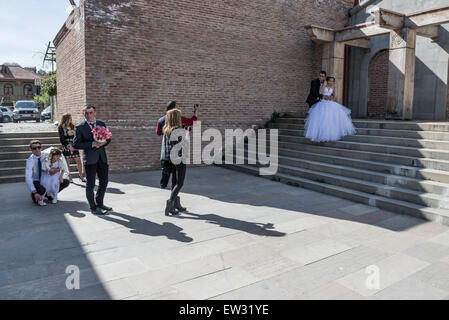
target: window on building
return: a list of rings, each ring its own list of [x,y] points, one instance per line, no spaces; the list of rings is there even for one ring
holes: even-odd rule
[[[10,84],[5,84],[4,87],[4,95],[13,95],[13,86]]]
[[[31,84],[25,84],[24,87],[24,95],[27,96],[33,95],[33,89]]]

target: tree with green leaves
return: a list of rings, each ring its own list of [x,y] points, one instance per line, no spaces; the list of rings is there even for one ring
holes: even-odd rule
[[[34,102],[42,108],[51,104],[51,97],[56,95],[57,91],[56,82],[56,72],[50,72],[46,74],[41,78],[41,95],[36,95],[34,98]]]
[[[41,78],[41,89],[42,95],[48,94],[51,98],[51,96],[56,96],[57,92],[56,77],[56,72],[50,72]]]

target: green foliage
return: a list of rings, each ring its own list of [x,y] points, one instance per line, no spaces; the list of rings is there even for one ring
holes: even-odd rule
[[[34,97],[34,101],[36,104],[37,105],[44,107],[49,105],[50,103],[50,96],[46,93],[45,93],[41,95],[35,95]]]
[[[41,91],[43,96],[47,94],[49,95],[47,96],[56,96],[57,92],[56,79],[56,72],[48,72],[41,80]]]

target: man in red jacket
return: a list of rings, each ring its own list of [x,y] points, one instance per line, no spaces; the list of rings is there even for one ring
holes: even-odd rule
[[[160,188],[165,189],[168,183],[170,176],[171,172],[169,164],[165,161],[161,161],[162,173],[162,177],[160,183]],[[181,117],[183,126],[192,126],[194,121],[198,119],[200,109],[200,105],[196,105],[194,110],[194,114],[192,118]],[[157,123],[156,132],[158,136],[163,136],[163,128],[165,123],[166,115],[165,115],[159,119]],[[167,111],[178,107],[176,101],[171,101],[167,106]]]

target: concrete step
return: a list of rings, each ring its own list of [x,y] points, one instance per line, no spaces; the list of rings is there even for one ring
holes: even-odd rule
[[[27,151],[30,155],[29,146],[30,145],[5,145],[0,147],[2,152],[16,152]],[[42,143],[42,150],[43,150],[51,146],[54,146],[54,144]],[[60,147],[60,145],[57,146]]]
[[[393,137],[415,139],[437,140],[440,141],[449,141],[449,132],[425,131],[398,130],[357,128],[357,135],[365,135],[380,136]],[[275,123],[271,123],[268,127],[273,128],[280,130],[280,134],[293,135],[297,135],[301,133],[295,132],[289,132],[283,130],[291,130],[295,131],[300,130],[304,131],[304,124]]]
[[[363,151],[389,154],[393,154],[417,158],[428,158],[449,161],[449,151],[437,149],[424,148],[406,147],[395,145],[388,145],[369,143],[358,142],[341,140],[342,141],[330,142],[325,142],[324,145],[329,147]],[[279,135],[279,143],[286,142],[304,144],[313,144],[310,140],[304,137]]]
[[[330,184],[307,179],[301,177],[283,173],[279,173],[274,176],[261,176],[263,177],[316,191],[342,198],[358,202],[399,213],[406,214],[444,224],[449,226],[449,210],[431,208],[422,205],[385,197],[381,195],[372,194],[361,191]],[[224,165],[224,167],[256,175],[259,173],[257,166],[243,165]]]
[[[439,183],[396,176],[390,176],[365,170],[353,169],[347,167],[331,165],[312,161],[302,160],[288,162],[295,165],[284,164],[288,158],[280,158],[278,172],[300,177],[314,181],[322,181],[331,184],[372,194],[375,194],[399,200],[406,201],[435,208],[440,208],[449,209],[449,199],[447,196],[449,193],[448,185]],[[437,191],[439,194],[432,193],[428,191]],[[247,164],[247,158],[243,161]]]
[[[331,174],[358,179],[391,186],[400,187],[421,192],[438,194],[439,195],[449,195],[449,184],[427,180],[413,178],[392,174],[388,174],[372,171],[368,169],[359,169],[351,167],[349,164],[345,165],[338,165],[309,160],[280,156],[279,161],[280,165],[285,165],[318,171]]]
[[[56,127],[55,126],[55,131],[51,131],[23,132],[4,133],[0,133],[0,139],[17,138],[22,138],[29,139],[27,143],[31,140],[35,139],[39,139],[45,137],[59,137]]]
[[[449,122],[431,122],[421,121],[417,122],[407,121],[391,121],[373,120],[353,119],[354,126],[358,128],[381,129],[396,130],[425,131],[449,132]],[[305,120],[304,118],[277,118],[275,123],[304,124]]]
[[[21,167],[26,165],[26,159],[6,159],[4,160],[0,160],[0,168],[15,167]]]
[[[419,158],[378,152],[374,152],[355,150],[344,149],[331,147],[308,144],[290,143],[283,142],[278,144],[280,149],[288,149],[294,152],[299,151],[312,152],[332,156],[337,156],[362,160],[388,163],[407,166],[445,171],[449,171],[449,161],[432,159],[430,158]]]
[[[23,182],[25,181],[24,175],[22,174],[12,174],[14,175],[0,176],[0,184],[4,183],[8,183]],[[79,173],[77,171],[74,171],[70,173],[72,178],[77,178],[79,177]]]
[[[16,167],[12,167],[0,168],[0,177],[5,176],[17,175],[21,175],[24,176],[25,172],[25,166],[20,166]],[[72,164],[69,166],[70,172],[78,170],[76,164]]]
[[[31,154],[29,150],[25,151],[13,152],[14,151],[7,152],[3,152],[2,148],[0,154],[0,160],[20,159],[24,159],[26,160],[30,155]]]
[[[350,141],[367,143],[372,144],[392,145],[403,146],[407,146],[417,148],[439,149],[444,150],[449,150],[449,141],[434,140],[409,138],[391,137],[386,136],[364,135],[359,133],[356,135],[350,135],[345,137],[340,141]],[[306,136],[304,130],[279,129],[279,135],[283,136],[302,137]]]
[[[0,148],[3,148],[4,146],[15,145],[24,145],[29,146],[29,142],[33,139],[21,138],[16,138],[18,137],[12,138],[4,138],[0,137]],[[54,137],[41,137],[37,140],[39,140],[44,144],[52,144],[59,147],[61,146],[61,143],[58,135]]]
[[[323,182],[334,185],[371,194],[383,196],[389,198],[413,203],[434,208],[449,209],[449,199],[446,194],[445,196],[411,190],[358,179],[307,169],[283,165],[279,165],[279,172],[307,179],[314,181]]]
[[[449,172],[445,171],[423,168],[391,163],[376,161],[362,160],[354,158],[337,156],[331,155],[280,148],[279,153],[280,157],[284,156],[291,157],[295,159],[302,159],[327,163],[329,164],[340,165],[353,168],[373,171],[387,174],[419,179],[427,180],[449,184]]]

